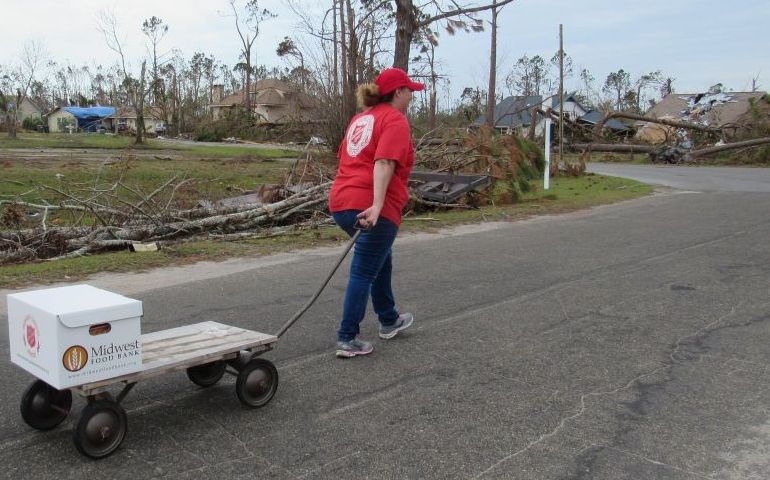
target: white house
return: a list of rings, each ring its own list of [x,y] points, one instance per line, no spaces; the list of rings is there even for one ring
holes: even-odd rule
[[[569,122],[575,122],[582,117],[587,114],[590,110],[582,106],[573,95],[565,95],[564,100],[564,110],[565,119]],[[553,95],[545,97],[541,105],[541,110],[546,112],[550,109],[557,117],[561,109],[558,93]],[[544,136],[545,130],[545,118],[539,114],[537,123],[535,130],[537,136]]]
[[[48,115],[48,119],[49,133],[78,131],[95,132],[105,127],[105,119],[115,112],[115,107],[106,107],[99,106],[95,107],[61,107],[57,108]]]

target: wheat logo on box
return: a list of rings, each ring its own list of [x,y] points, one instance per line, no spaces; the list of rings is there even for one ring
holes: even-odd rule
[[[66,369],[72,372],[80,371],[86,364],[88,360],[88,352],[84,347],[77,345],[68,348],[65,352],[63,358],[63,364]]]
[[[33,318],[29,315],[27,315],[23,323],[23,341],[28,352],[31,356],[35,357],[39,351],[40,347],[39,342],[39,330],[37,325]]]

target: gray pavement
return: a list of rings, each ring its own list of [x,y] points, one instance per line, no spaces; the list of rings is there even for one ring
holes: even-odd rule
[[[129,418],[129,437],[113,456],[94,463],[81,457],[71,444],[71,421],[50,432],[33,432],[19,417],[17,402],[30,377],[0,356],[5,385],[0,394],[0,478],[197,478],[673,479],[770,479],[770,193],[748,189],[700,188],[684,179],[678,189],[662,188],[655,196],[576,213],[398,239],[395,249],[396,291],[400,306],[416,313],[415,326],[391,341],[376,340],[372,356],[345,361],[333,358],[333,342],[346,275],[338,274],[316,304],[266,355],[278,368],[281,378],[277,396],[263,409],[247,410],[236,401],[232,377],[209,389],[196,388],[181,371],[139,384],[124,402]],[[141,275],[100,277],[88,282],[144,300],[144,332],[211,320],[273,333],[303,304],[336,258],[338,248],[289,255]],[[376,337],[375,319],[368,317],[362,329],[366,338]],[[8,349],[7,331],[1,331],[0,352]],[[645,171],[614,171],[625,176],[648,175]],[[75,419],[84,402],[77,399],[72,411]],[[733,169],[720,169],[712,175],[733,175]]]

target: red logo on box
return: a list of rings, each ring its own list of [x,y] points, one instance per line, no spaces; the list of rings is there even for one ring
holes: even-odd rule
[[[28,352],[31,356],[35,357],[39,351],[40,347],[39,342],[39,330],[33,318],[29,315],[27,315],[23,323],[23,340]]]

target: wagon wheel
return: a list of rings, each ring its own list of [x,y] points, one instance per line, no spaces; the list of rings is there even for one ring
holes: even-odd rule
[[[33,428],[40,430],[49,430],[54,428],[62,422],[68,415],[72,404],[72,394],[70,390],[58,390],[41,380],[35,380],[25,391],[22,397],[21,404],[21,414],[24,421]]]
[[[221,379],[225,372],[227,366],[225,362],[220,360],[191,367],[186,370],[188,378],[194,383],[202,387],[208,387],[214,385]]]
[[[127,432],[127,416],[125,411],[116,401],[109,399],[102,399],[89,402],[84,408],[76,427],[73,432],[75,446],[82,454],[95,459],[106,457],[115,451],[122,443]]]
[[[264,406],[272,399],[276,392],[278,384],[278,373],[276,368],[270,361],[263,359],[256,358],[249,361],[239,372],[236,383],[236,392],[239,399],[244,405],[255,408]]]

